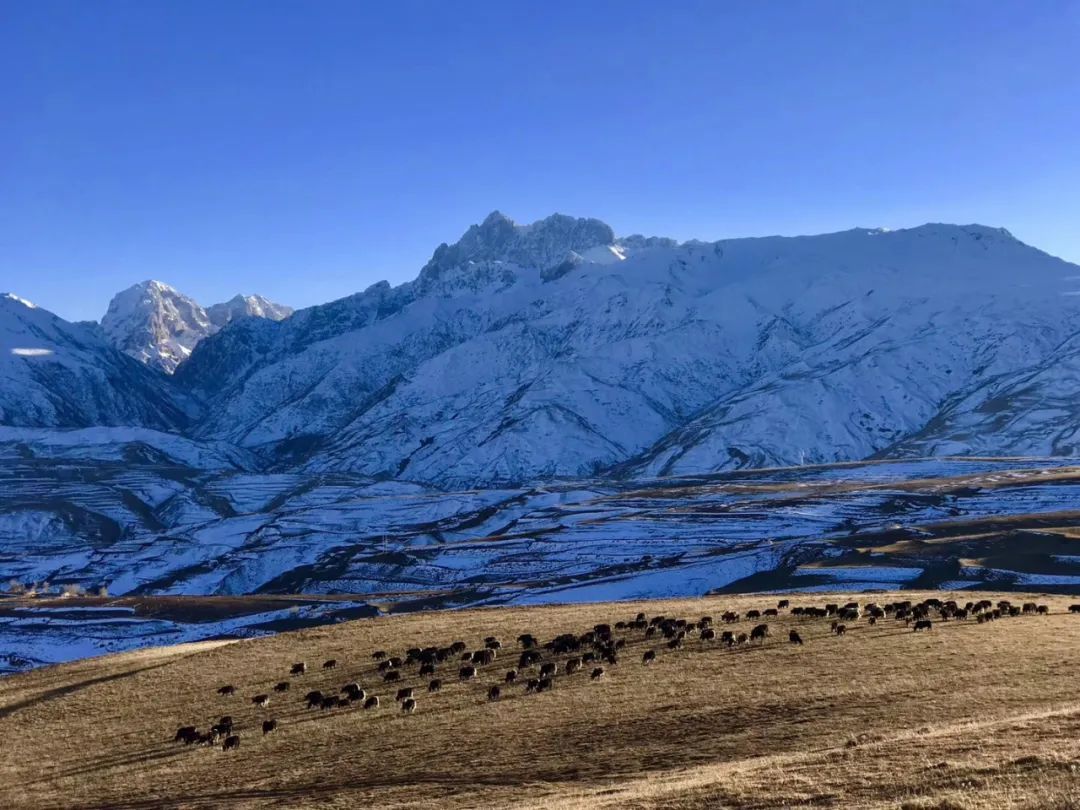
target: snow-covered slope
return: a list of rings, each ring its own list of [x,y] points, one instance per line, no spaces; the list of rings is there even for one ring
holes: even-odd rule
[[[79,428],[93,426],[138,426],[166,430],[183,429],[198,412],[192,399],[178,391],[170,381],[106,344],[96,327],[66,321],[15,296],[0,293],[0,426]]]
[[[1060,361],[1080,307],[1080,269],[1020,243],[1005,231],[978,226],[928,225],[903,231],[855,230],[813,237],[744,239],[678,244],[666,239],[617,238],[603,222],[555,216],[524,227],[495,212],[453,246],[441,245],[415,281],[395,288],[383,283],[349,298],[299,312],[282,323],[245,322],[204,341],[177,373],[178,381],[212,404],[198,434],[255,448],[282,464],[455,486],[487,485],[604,472],[634,476],[863,458],[887,452],[995,452],[996,446],[1026,452],[1068,450],[1072,419],[1068,401],[1080,392]],[[1013,418],[1000,417],[995,390],[1020,386],[1032,374],[1042,374],[1062,405],[1043,409],[1037,397],[1011,396]]]
[[[237,296],[225,303],[217,304],[205,309],[193,300],[160,281],[147,280],[116,294],[102,320],[102,327],[109,343],[142,363],[171,374],[189,355],[199,341],[221,329],[231,321],[251,317],[280,320],[292,313],[290,308],[275,304],[259,296]]]

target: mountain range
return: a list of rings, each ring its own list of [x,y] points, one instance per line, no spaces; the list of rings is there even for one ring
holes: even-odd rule
[[[295,312],[254,295],[205,309],[166,285],[147,281],[115,296],[100,326],[69,323],[12,295],[0,300],[0,424],[36,428],[132,427],[153,429],[233,449],[258,468],[406,480],[449,489],[585,476],[628,478],[874,458],[940,455],[1076,455],[1080,407],[1080,350],[1074,325],[1080,302],[1080,268],[1023,244],[1001,228],[932,224],[904,230],[858,229],[825,235],[684,242],[643,236],[618,237],[603,221],[556,215],[524,226],[495,211],[454,243],[440,245],[413,281],[396,286],[382,282],[352,296]]]

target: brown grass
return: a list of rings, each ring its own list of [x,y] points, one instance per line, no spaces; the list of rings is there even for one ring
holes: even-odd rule
[[[1080,616],[1068,615],[1066,597],[1035,597],[1054,611],[1049,617],[1025,616],[985,625],[951,622],[919,634],[890,620],[871,628],[862,621],[843,638],[832,637],[824,620],[772,619],[773,637],[764,647],[727,651],[694,640],[674,653],[633,633],[628,649],[601,682],[590,683],[587,672],[559,678],[553,692],[526,696],[518,685],[499,703],[487,703],[486,691],[517,658],[507,649],[477,683],[459,684],[456,664],[439,667],[445,690],[437,695],[420,694],[417,714],[404,717],[393,708],[393,691],[376,680],[370,651],[463,640],[475,648],[488,633],[509,642],[526,630],[545,638],[645,612],[690,617],[773,605],[776,597],[742,596],[693,600],[428,613],[359,621],[256,640],[147,650],[53,667],[0,680],[0,807],[208,808],[213,807],[722,807],[1063,808],[1080,806]],[[336,689],[354,678],[384,699],[376,714],[352,708],[325,713],[303,709],[301,696],[311,688]],[[193,722],[203,728],[226,712],[236,717],[243,741],[238,753],[171,743],[176,727]],[[314,668],[262,711],[248,701],[283,678],[296,659]],[[280,730],[264,739],[257,724],[270,715],[280,720]],[[660,647],[656,665],[643,668],[639,656],[646,647]],[[789,626],[797,626],[807,644],[794,648],[785,641]],[[238,686],[237,698],[219,698],[214,690],[226,682]],[[829,596],[792,597],[794,604],[822,604]],[[325,674],[317,667],[333,656],[340,668]],[[405,685],[420,685],[413,666]]]

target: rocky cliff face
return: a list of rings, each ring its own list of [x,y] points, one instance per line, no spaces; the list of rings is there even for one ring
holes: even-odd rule
[[[280,320],[292,313],[291,309],[273,303],[259,296],[237,296],[229,301],[205,309],[192,299],[162,282],[150,280],[135,285],[114,296],[102,321],[102,328],[109,343],[144,364],[170,374],[187,358],[198,342],[215,333],[232,321],[250,317]]]

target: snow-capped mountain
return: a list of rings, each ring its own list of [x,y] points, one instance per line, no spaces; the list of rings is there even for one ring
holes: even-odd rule
[[[95,326],[70,323],[11,294],[0,294],[0,425],[28,427],[75,428],[94,426],[140,426],[169,430],[183,429],[197,413],[195,403],[166,379],[108,345]]]
[[[70,408],[47,410],[20,395],[32,357],[19,354],[19,378],[5,379],[5,424],[78,427],[100,424],[175,429],[265,467],[408,480],[447,488],[517,484],[556,477],[611,476],[625,478],[892,456],[963,454],[1079,455],[1080,356],[1071,325],[1080,313],[1080,269],[1023,244],[1004,231],[980,226],[928,225],[901,231],[858,229],[832,234],[683,243],[639,236],[619,238],[601,221],[558,216],[520,226],[496,211],[452,245],[440,245],[414,281],[394,287],[384,282],[355,295],[292,314],[256,296],[205,309],[165,285],[149,281],[116,296],[101,330],[116,347],[174,374],[126,396],[118,413],[96,405],[118,388],[110,381],[73,417]],[[116,364],[114,354],[100,355],[101,333],[8,300],[7,311],[47,317],[52,328],[95,347],[85,366]]]
[[[237,296],[229,301],[205,309],[192,299],[160,281],[147,280],[116,294],[102,320],[102,327],[109,342],[115,347],[147,365],[170,374],[187,358],[199,341],[215,333],[233,320],[252,317],[280,320],[292,313],[290,308],[275,304],[259,296]]]
[[[495,212],[453,245],[441,245],[415,281],[395,287],[382,283],[345,299],[299,312],[284,322],[247,321],[202,342],[177,374],[177,381],[211,405],[196,434],[257,449],[267,458],[319,472],[343,471],[457,487],[606,473],[630,476],[712,471],[740,467],[833,461],[932,450],[992,452],[996,446],[1026,453],[1073,453],[1071,397],[1078,393],[1066,359],[1073,321],[1080,310],[1080,269],[1021,243],[1005,231],[978,226],[929,225],[902,231],[860,229],[813,237],[740,239],[679,244],[667,239],[617,238],[603,222],[555,216],[524,227]],[[1045,377],[1059,405],[1044,409],[1023,382],[1033,375]]]

